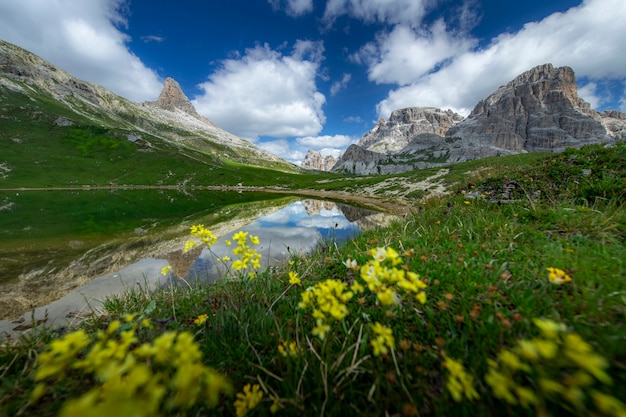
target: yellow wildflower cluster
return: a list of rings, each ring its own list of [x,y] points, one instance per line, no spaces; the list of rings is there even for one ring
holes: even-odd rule
[[[110,323],[106,331],[100,331],[92,337],[83,330],[75,331],[51,342],[39,357],[35,377],[37,384],[31,396],[33,402],[45,395],[49,387],[57,381],[83,377],[88,378],[74,381],[77,386],[93,380],[95,384],[80,397],[66,402],[62,408],[60,416],[109,416],[118,414],[140,416],[172,415],[203,402],[210,407],[217,405],[220,394],[230,394],[232,389],[225,377],[202,364],[201,351],[190,333],[165,332],[150,343],[140,344],[137,334],[138,323],[131,321],[133,317],[129,316],[126,324],[117,320]]]
[[[389,353],[389,349],[393,349],[395,346],[395,340],[391,329],[386,327],[378,322],[375,322],[371,327],[373,332],[375,336],[370,343],[373,349],[373,352],[375,356],[385,355]]]
[[[204,324],[207,320],[208,319],[208,315],[206,314],[201,314],[195,319],[193,320],[194,324],[199,326]]]
[[[410,294],[423,305],[426,301],[426,294],[424,291],[426,284],[420,280],[420,276],[416,273],[398,267],[403,261],[398,252],[391,248],[378,247],[370,250],[369,253],[373,258],[360,268],[360,277],[364,282],[369,290],[376,295],[379,302],[384,306],[399,304],[404,296]],[[362,285],[355,283],[352,288],[354,292],[362,292]]]
[[[333,279],[328,279],[313,286],[306,289],[301,295],[302,300],[299,304],[299,308],[304,309],[313,308],[313,316],[316,320],[316,326],[313,330],[312,334],[323,340],[330,327],[328,323],[332,320],[340,321],[348,315],[348,309],[346,304],[353,296],[353,291],[346,291],[347,287],[346,283]]]
[[[298,273],[293,271],[289,271],[289,284],[294,285],[301,285],[301,280],[299,277]]]
[[[558,285],[568,282],[572,281],[572,278],[564,271],[560,269],[552,267],[547,268],[548,274],[548,278],[551,283]]]
[[[495,360],[488,359],[489,369],[484,381],[490,386],[495,397],[514,405],[520,405],[524,407],[533,407],[539,415],[543,414],[546,402],[552,402],[557,405],[561,405],[582,415],[586,413],[587,393],[603,415],[626,415],[626,406],[618,400],[592,388],[598,382],[608,385],[612,383],[610,376],[605,371],[609,364],[605,358],[595,353],[590,345],[577,334],[568,332],[564,325],[550,320],[538,320],[533,320],[542,334],[537,338],[520,340],[513,349],[505,349],[500,352]]]
[[[281,341],[278,346],[278,350],[281,355],[286,357],[289,356],[293,357],[297,356],[300,352],[300,350],[297,346],[296,342],[293,341],[288,343],[287,342],[283,342]]]
[[[334,321],[342,321],[348,314],[348,308],[347,304],[355,294],[371,291],[382,306],[392,306],[401,304],[403,300],[416,300],[422,304],[426,302],[425,284],[416,273],[408,271],[402,266],[404,259],[392,248],[379,247],[367,251],[372,258],[363,266],[359,266],[352,258],[344,262],[345,266],[355,271],[360,271],[360,277],[355,280],[349,288],[346,283],[333,279],[326,280],[306,289],[301,295],[302,300],[298,307],[304,309],[312,309],[312,314],[316,321],[316,326],[312,329],[312,334],[323,340],[330,329],[330,324]],[[369,326],[373,334],[370,342],[375,356],[385,355],[395,348],[395,342],[392,330],[378,322]]]
[[[190,234],[198,239],[209,247],[216,243],[218,239],[210,230],[205,228],[203,224],[199,224],[191,226]],[[190,250],[197,246],[197,243],[193,241],[188,241],[185,243],[184,252],[186,253]]]
[[[263,396],[263,392],[259,390],[261,388],[257,383],[252,386],[250,384],[246,384],[243,389],[243,392],[235,394],[237,398],[234,404],[235,408],[237,417],[241,417],[245,416],[248,412],[256,407],[261,401]]]
[[[237,271],[251,267],[255,269],[260,268],[260,260],[262,255],[250,247],[249,244],[256,245],[260,243],[258,236],[250,235],[248,232],[240,231],[233,235],[233,239],[239,245],[232,250],[233,255],[240,257],[233,261],[231,265],[233,269]],[[218,239],[210,230],[205,228],[203,224],[192,226],[190,231],[191,235],[197,238],[209,247],[216,243]],[[186,241],[184,249],[185,253],[197,246],[197,242],[193,241]],[[232,260],[229,256],[225,256],[217,260],[224,262]],[[226,246],[231,246],[232,242],[229,240],[225,240]]]
[[[239,231],[239,232],[233,235],[233,240],[237,242],[238,246],[232,250],[233,254],[236,256],[240,256],[240,259],[233,261],[232,266],[235,270],[247,269],[250,265],[255,269],[260,268],[260,263],[261,255],[255,249],[251,249],[247,244],[249,238],[250,243],[255,245],[259,244],[259,240],[258,236],[249,235],[248,232]]]
[[[456,402],[462,401],[464,395],[469,400],[478,399],[479,397],[478,392],[475,390],[472,376],[465,371],[465,369],[461,363],[451,358],[446,358],[443,363],[443,366],[450,372],[446,382],[446,387]]]

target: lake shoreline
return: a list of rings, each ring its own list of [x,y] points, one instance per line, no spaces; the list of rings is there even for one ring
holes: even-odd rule
[[[285,194],[297,196],[307,196],[330,200],[337,200],[341,202],[346,202],[355,203],[363,207],[385,212],[389,214],[400,215],[406,215],[412,210],[412,206],[408,202],[401,198],[399,198],[394,202],[367,195],[361,195],[343,191],[334,191],[307,189],[291,189],[279,187],[249,186],[181,186],[177,185],[165,186],[137,185],[115,185],[105,186],[101,185],[99,186],[48,187],[22,187],[0,188],[0,192],[15,191],[21,192],[36,191],[81,191],[104,190],[168,190],[193,191],[204,190],[250,192],[261,192]]]

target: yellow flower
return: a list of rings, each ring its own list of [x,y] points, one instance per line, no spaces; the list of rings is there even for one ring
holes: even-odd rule
[[[260,402],[263,396],[263,392],[259,391],[260,387],[257,383],[252,386],[250,384],[246,384],[243,389],[243,393],[237,393],[236,395],[237,399],[234,403],[235,408],[237,417],[241,417],[245,416],[248,412],[256,407]]]
[[[389,350],[395,348],[395,340],[391,329],[386,327],[379,322],[375,322],[371,327],[371,328],[375,335],[375,337],[370,343],[374,350],[374,356],[379,356],[382,354],[387,354]]]
[[[284,343],[284,342],[280,342],[278,346],[279,353],[283,356],[290,356],[295,357],[299,352],[296,342],[291,342],[287,344]]]
[[[626,405],[617,399],[613,397],[594,390],[591,390],[591,396],[596,406],[604,415],[611,416],[615,416],[622,417],[626,416]]]
[[[173,271],[173,270],[172,266],[168,265],[166,266],[164,266],[161,271],[161,274],[165,276],[169,274],[169,273]]]
[[[446,386],[455,401],[458,402],[462,400],[464,395],[469,400],[478,399],[479,396],[473,385],[473,379],[471,375],[466,372],[462,364],[459,362],[450,358],[446,358],[443,364],[445,368],[447,368],[450,374],[446,382]]]
[[[502,363],[504,365],[513,371],[522,370],[526,371],[531,369],[526,364],[520,361],[518,356],[509,350],[502,350],[498,356],[498,358]]]
[[[273,415],[274,414],[280,409],[280,405],[279,398],[274,398],[272,405],[270,407],[270,411]]]
[[[65,402],[60,411],[60,416],[78,416],[82,415],[107,416],[120,411],[137,416],[170,415],[174,411],[182,413],[201,402],[211,407],[216,406],[221,394],[231,394],[232,388],[224,377],[202,364],[202,354],[191,333],[165,332],[151,343],[137,344],[136,331],[139,323],[134,323],[135,318],[129,315],[123,329],[132,324],[126,331],[119,328],[123,324],[117,320],[112,322],[107,330],[98,332],[95,337],[87,335],[83,330],[71,333],[50,343],[48,349],[39,355],[35,378],[38,383],[32,394],[33,401],[45,394],[47,378],[54,376],[54,380],[47,383],[56,383],[63,378],[75,385],[84,381],[91,381],[81,396]],[[60,369],[62,373],[55,373],[55,369]],[[80,379],[73,381],[77,374]],[[67,372],[70,368],[77,372]]]
[[[260,243],[259,238],[260,237],[256,236],[250,235],[250,242],[253,244],[258,245]]]
[[[572,278],[562,270],[557,268],[549,267],[548,269],[547,267],[549,281],[554,284],[559,285],[568,282],[572,280]]]
[[[197,246],[197,243],[194,241],[186,241],[183,252],[186,253]]]
[[[296,272],[290,271],[289,274],[289,284],[296,285],[301,285],[301,280],[298,276],[298,273]]]
[[[489,360],[490,368],[485,377],[486,382],[490,386],[495,397],[503,400],[510,404],[516,405],[517,403],[516,397],[511,392],[515,387],[515,383],[509,376],[499,372],[494,368],[495,364],[493,361]]]
[[[558,337],[559,333],[563,333],[567,330],[566,326],[562,323],[557,323],[551,320],[545,319],[546,320],[538,319],[533,319],[534,324],[538,327],[544,336],[550,339],[554,339]]]
[[[248,234],[248,233],[243,231],[240,231],[233,235],[233,240],[237,241],[237,243],[241,246],[245,246]]]
[[[320,319],[319,320],[318,318],[316,327],[312,330],[312,335],[317,336],[320,340],[324,340],[325,337],[327,332],[330,331],[330,326],[326,324]]]
[[[386,288],[381,291],[377,293],[377,297],[381,304],[384,306],[388,305],[393,303],[396,304],[398,303],[396,299],[396,293],[392,290],[388,288]]]
[[[191,227],[190,231],[191,235],[200,239],[204,243],[209,247],[217,242],[217,238],[210,230],[205,228],[203,224],[198,224],[200,225],[195,225]]]
[[[419,292],[416,296],[416,300],[420,302],[421,304],[425,304],[426,300],[426,293],[422,291],[423,292]]]
[[[351,284],[350,290],[355,293],[361,293],[365,291],[365,288],[359,283],[355,281],[352,285]]]
[[[201,325],[205,323],[208,318],[208,315],[206,314],[201,314],[194,320],[194,324],[197,325]]]

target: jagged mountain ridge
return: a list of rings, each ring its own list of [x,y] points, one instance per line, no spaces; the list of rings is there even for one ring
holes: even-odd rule
[[[382,153],[394,153],[400,151],[410,143],[410,138],[424,133],[442,136],[453,126],[465,119],[460,115],[450,110],[444,110],[432,107],[413,107],[409,108],[396,110],[392,112],[388,121],[381,119],[374,128],[360,139],[358,145],[372,151]]]
[[[305,156],[304,160],[302,161],[301,166],[303,168],[322,171],[330,171],[336,162],[336,158],[331,155],[324,156],[319,152],[310,149]]]
[[[91,120],[95,124],[129,130],[134,138],[145,136],[155,137],[174,145],[213,155],[218,160],[233,161],[253,166],[266,167],[287,171],[294,171],[298,168],[278,157],[257,147],[248,141],[222,130],[209,120],[199,115],[176,81],[170,78],[166,80],[162,93],[155,102],[135,103],[121,97],[98,85],[80,80],[31,53],[19,47],[0,40],[0,94],[3,88],[13,93],[35,96],[48,95],[68,108],[80,118]]]
[[[440,123],[443,110],[432,108],[412,108],[395,110],[388,121],[381,121],[356,144],[348,148],[331,171],[359,174],[383,174],[396,173],[493,156],[538,151],[561,151],[568,147],[580,147],[590,143],[624,140],[626,131],[626,118],[623,113],[616,111],[595,112],[587,102],[578,97],[574,71],[568,67],[555,68],[549,63],[526,71],[477,104],[469,116],[462,120],[450,111],[445,112],[448,116],[444,123]]]

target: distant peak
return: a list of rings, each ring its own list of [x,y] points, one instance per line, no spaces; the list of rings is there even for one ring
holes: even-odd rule
[[[178,82],[172,78],[169,77],[165,79],[163,88],[156,102],[158,106],[166,110],[174,111],[177,108],[195,116],[196,110],[182,90]]]

